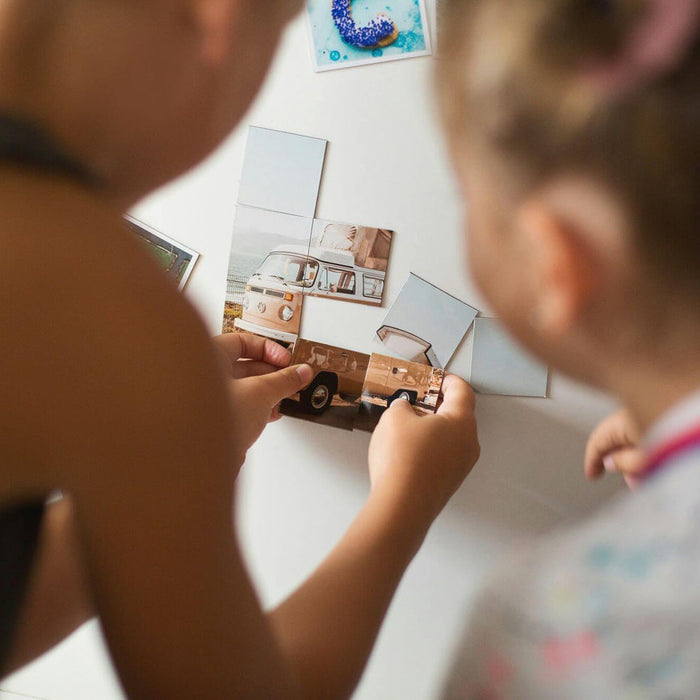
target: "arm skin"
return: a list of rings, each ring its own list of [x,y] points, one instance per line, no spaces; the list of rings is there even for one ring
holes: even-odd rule
[[[0,381],[0,440],[8,467],[0,478],[0,494],[40,498],[58,487],[72,497],[75,536],[49,518],[50,540],[64,538],[61,561],[40,560],[12,663],[19,664],[76,627],[95,607],[118,672],[129,698],[242,698],[347,697],[356,684],[398,581],[433,519],[466,473],[451,457],[438,462],[455,483],[432,499],[429,510],[413,507],[406,493],[433,491],[437,480],[424,459],[406,458],[419,450],[429,462],[436,454],[427,448],[466,432],[460,421],[418,419],[410,409],[390,409],[382,422],[396,433],[386,443],[386,454],[396,454],[410,474],[379,454],[394,488],[373,487],[371,499],[336,550],[301,589],[268,617],[261,608],[244,565],[232,525],[234,481],[246,450],[281,398],[303,388],[293,369],[234,380],[224,375],[221,362],[199,317],[112,216],[68,193],[56,182],[46,182],[46,190],[12,198],[5,208],[10,241],[0,240],[4,253],[0,262],[0,321],[13,335],[0,343],[5,365]],[[52,621],[38,619],[37,610],[50,610],[56,576],[72,588],[70,613]],[[12,204],[44,201],[14,215]],[[404,439],[400,425],[422,440]],[[406,443],[409,453],[401,455],[396,441]]]
[[[422,543],[425,527],[407,523],[401,524],[401,518],[392,516],[390,505],[372,497],[339,544],[306,583],[284,603],[268,615],[274,634],[302,698],[342,698],[350,695],[360,678],[385,614],[404,571]],[[12,672],[49,650],[95,615],[75,530],[70,502],[65,500],[50,507],[44,525],[36,570],[23,612],[20,629],[7,670]]]
[[[474,396],[469,386],[458,377],[448,376],[443,385],[444,397],[435,415],[419,416],[407,401],[396,401],[384,414],[372,437],[369,453],[369,465],[372,489],[366,505],[337,547],[303,586],[272,613],[271,618],[285,656],[297,673],[296,681],[306,698],[348,697],[359,680],[387,609],[406,568],[421,545],[431,524],[474,466],[480,455],[474,412]]]

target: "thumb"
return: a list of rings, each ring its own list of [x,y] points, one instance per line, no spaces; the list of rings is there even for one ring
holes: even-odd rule
[[[248,378],[240,381],[254,384],[253,390],[271,409],[284,399],[292,396],[307,387],[313,379],[315,373],[312,367],[305,364],[290,367],[261,376]]]
[[[398,414],[399,412],[410,413],[415,415],[415,412],[411,403],[408,399],[400,398],[396,398],[392,403],[388,410]]]

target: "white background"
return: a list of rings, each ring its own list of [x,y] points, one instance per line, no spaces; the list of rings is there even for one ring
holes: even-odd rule
[[[300,20],[290,27],[263,93],[231,139],[202,167],[140,205],[135,213],[148,224],[203,253],[186,292],[205,317],[213,334],[219,331],[224,298],[228,251],[248,123],[329,139],[329,145],[317,214],[321,218],[395,229],[386,298],[392,302],[410,270],[485,311],[466,274],[462,246],[461,209],[438,126],[430,85],[434,59],[422,58],[319,74],[312,73],[304,23]],[[612,405],[604,399],[555,375],[549,400],[480,397],[477,406],[483,458],[438,522],[404,578],[356,697],[365,700],[421,700],[436,697],[473,593],[495,561],[523,539],[569,519],[580,519],[611,495],[617,484],[589,485],[582,476],[582,452],[589,429]],[[271,427],[250,454],[239,485],[239,530],[252,572],[265,604],[273,604],[295,588],[313,569],[337,541],[363,503],[369,489],[365,461],[369,437],[287,419]],[[91,623],[46,657],[2,683],[3,689],[55,700],[109,699],[122,697],[101,644],[97,624]],[[329,316],[315,310],[313,315],[326,321],[304,324],[303,337],[363,351],[373,350],[372,336],[386,310],[337,303]],[[450,369],[467,377],[470,347],[468,338]]]

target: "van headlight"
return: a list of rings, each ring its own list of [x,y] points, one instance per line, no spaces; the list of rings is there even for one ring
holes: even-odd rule
[[[283,305],[280,309],[279,313],[280,317],[283,321],[288,322],[292,319],[294,315],[294,311],[291,307],[287,305]]]
[[[250,302],[249,295],[245,294],[243,298],[242,306],[244,310],[248,310],[250,306]]]

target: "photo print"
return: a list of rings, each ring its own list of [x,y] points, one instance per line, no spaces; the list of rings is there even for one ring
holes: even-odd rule
[[[308,364],[314,368],[315,376],[310,385],[296,396],[282,402],[281,414],[351,431],[354,427],[370,358],[364,354],[317,342],[299,339],[294,346],[292,364]]]
[[[548,392],[549,368],[532,357],[517,345],[498,320],[493,318],[477,318],[474,324],[474,333],[470,382],[476,391],[483,394],[540,398],[547,398]]]
[[[248,133],[244,162],[240,183],[238,203],[247,206],[310,218],[315,215],[327,144],[327,140],[252,126]]]
[[[307,259],[312,228],[312,219],[247,207],[237,207],[229,264],[223,326],[223,332],[248,332],[272,339],[287,346],[296,342],[299,332],[304,290],[318,275],[318,264]]]
[[[312,283],[305,287],[305,294],[326,299],[382,306],[385,281],[394,232],[384,229],[328,221],[314,220],[309,257],[316,273]]]
[[[444,369],[377,354],[372,354],[362,390],[360,406],[355,426],[357,430],[373,431],[385,410],[396,400],[408,400],[415,409],[426,414],[435,413],[445,375]]]
[[[478,314],[476,309],[427,282],[414,274],[410,274],[408,279],[377,332],[378,337],[387,349],[413,362],[427,364],[445,369]]]
[[[165,273],[177,284],[180,291],[185,288],[199,257],[198,253],[157,231],[143,222],[127,215],[125,219],[128,226],[139,238]]]
[[[312,61],[315,71],[326,71],[401,59],[431,55],[431,41],[427,16],[424,0],[395,0],[389,5],[378,0],[308,0],[308,24]]]

